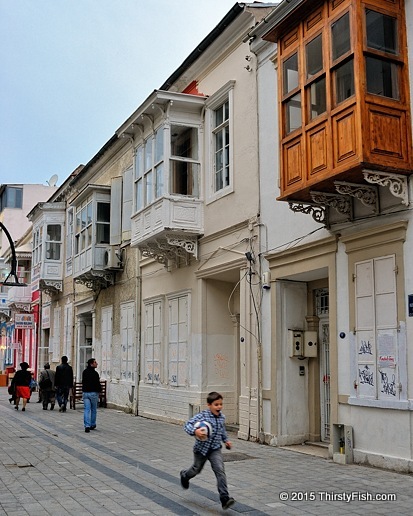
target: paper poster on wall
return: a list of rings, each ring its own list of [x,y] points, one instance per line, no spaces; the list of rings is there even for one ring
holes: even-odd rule
[[[395,367],[397,360],[397,339],[396,330],[391,331],[387,330],[387,331],[378,334],[377,346],[378,354],[378,362],[379,367]]]

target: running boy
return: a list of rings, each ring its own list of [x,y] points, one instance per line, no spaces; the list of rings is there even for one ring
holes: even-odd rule
[[[235,502],[234,498],[230,497],[228,491],[226,477],[221,449],[223,441],[227,449],[230,449],[232,445],[227,436],[225,425],[225,417],[221,412],[223,405],[223,396],[217,392],[212,392],[208,394],[207,401],[208,408],[204,410],[186,422],[184,429],[188,434],[202,439],[203,433],[202,429],[195,428],[195,424],[200,421],[207,421],[212,427],[212,431],[210,437],[205,440],[195,440],[195,444],[193,449],[194,455],[194,463],[189,469],[180,471],[181,484],[184,489],[189,489],[189,480],[201,472],[207,460],[209,460],[213,471],[217,480],[217,486],[223,510],[232,506]]]

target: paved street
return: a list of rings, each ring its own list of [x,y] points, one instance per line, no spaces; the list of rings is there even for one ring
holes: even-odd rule
[[[62,414],[57,411],[43,411],[35,393],[25,412],[17,411],[8,403],[7,388],[0,388],[1,455],[0,478],[0,515],[60,516],[65,515],[197,515],[242,513],[248,515],[355,514],[359,515],[390,514],[412,515],[412,476],[353,465],[342,466],[325,459],[291,451],[238,440],[232,434],[233,450],[224,452],[230,493],[238,502],[225,512],[220,507],[213,474],[208,463],[201,475],[192,481],[188,491],[181,489],[178,472],[191,464],[193,439],[186,435],[181,426],[145,419],[111,409],[98,409],[97,430],[85,434],[83,427],[83,405]],[[365,501],[377,495],[396,495],[396,501]],[[339,500],[345,496],[352,497],[350,501]]]

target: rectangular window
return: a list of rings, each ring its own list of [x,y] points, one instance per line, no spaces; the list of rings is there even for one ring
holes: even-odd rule
[[[138,211],[143,208],[143,147],[139,146],[136,150],[135,159],[135,211]]]
[[[299,85],[298,60],[298,56],[296,53],[284,61],[283,66],[283,90],[284,96],[290,92],[295,90]]]
[[[399,89],[399,74],[400,66],[394,61],[389,58],[389,54],[398,55],[399,51],[397,28],[397,22],[396,18],[374,11],[370,9],[366,9],[365,13],[366,21],[366,29],[367,51],[371,49],[375,51],[374,56],[365,52],[366,76],[366,80],[367,92],[373,94],[397,100],[400,98]]]
[[[354,87],[354,76],[353,59],[349,60],[335,69],[335,94],[336,104],[340,103],[354,95],[355,92]]]
[[[72,272],[73,243],[74,233],[74,209],[70,207],[67,211],[66,230],[66,245],[65,249],[66,253],[66,275],[70,275]]]
[[[358,397],[385,400],[396,400],[400,399],[399,384],[399,366],[397,336],[398,332],[396,278],[395,256],[391,255],[355,263],[356,326],[357,386]]]
[[[301,128],[302,123],[301,110],[301,94],[299,93],[288,100],[285,104],[286,114],[285,112],[286,122],[286,133],[288,134],[292,132],[297,129]]]
[[[310,78],[314,76],[323,69],[323,57],[322,38],[321,34],[306,45],[306,56],[307,74],[307,78]]]
[[[308,90],[310,97],[308,101],[309,111],[310,109],[309,118],[311,120],[322,114],[326,112],[326,81],[324,76],[318,80],[312,83]]]
[[[112,306],[102,307],[101,323],[102,343],[101,370],[101,378],[103,379],[110,380],[111,376],[111,354],[112,332],[113,310]]]
[[[389,53],[396,54],[398,53],[397,35],[397,20],[390,16],[368,9],[366,9],[366,20],[367,42],[367,46],[370,48]]]
[[[110,244],[110,203],[106,202],[98,202],[97,205],[96,233],[96,244]]]
[[[120,323],[121,329],[121,379],[130,382],[134,382],[134,373],[135,369],[134,360],[135,332],[135,306],[133,302],[128,303],[121,304],[121,319]]]
[[[230,181],[230,142],[229,119],[229,101],[227,100],[218,108],[214,110],[214,130],[213,128],[215,155],[215,190],[216,192],[221,190],[228,186]]]
[[[331,25],[332,49],[332,57],[333,61],[335,61],[346,54],[351,50],[350,27],[349,13],[347,13],[344,15]]]
[[[200,168],[198,153],[198,132],[197,128],[183,126],[171,125],[171,158],[170,163],[171,185],[171,194],[185,195],[199,197],[199,166]]]
[[[366,67],[367,89],[368,93],[370,93],[394,99],[399,99],[398,78],[398,65],[392,62],[378,58],[366,56]]]
[[[0,201],[0,211],[6,208],[15,208],[22,209],[23,188],[8,186],[6,186],[1,196]]]
[[[162,305],[161,301],[145,302],[145,361],[144,382],[150,384],[160,384],[161,354],[161,343],[162,327],[161,323],[162,319]]]
[[[62,237],[62,228],[60,224],[48,224],[47,227],[46,250],[46,260],[60,260],[61,255]]]
[[[168,325],[168,374],[169,384],[173,386],[185,386],[187,383],[187,364],[188,342],[188,318],[189,316],[188,295],[184,295],[178,297],[169,299],[168,304],[169,310]]]

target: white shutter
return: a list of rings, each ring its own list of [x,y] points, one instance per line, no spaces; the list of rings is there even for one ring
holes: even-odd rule
[[[395,266],[395,256],[393,255],[374,259],[375,281],[376,313],[377,353],[378,377],[378,399],[397,400],[401,397],[398,387],[399,381],[399,372],[397,340],[397,328],[398,330],[397,313],[396,277]]]
[[[52,361],[55,362],[59,361],[60,353],[60,344],[61,338],[60,331],[61,309],[60,307],[54,309],[53,314],[53,325],[52,348]]]
[[[170,385],[183,386],[187,384],[187,351],[188,329],[188,300],[187,295],[169,300],[169,339],[168,343],[169,357],[169,366],[168,375]]]
[[[122,208],[122,241],[126,241],[131,239],[131,220],[133,205],[133,169],[132,167],[124,172],[123,181]]]
[[[122,186],[122,177],[114,177],[111,181],[111,192],[110,215],[110,245],[117,245],[121,244],[121,208]]]
[[[134,381],[134,368],[133,363],[135,334],[134,321],[134,302],[121,304],[121,379],[129,381]]]
[[[357,366],[358,376],[357,380],[359,397],[375,399],[399,399],[400,395],[396,387],[399,383],[398,374],[397,321],[397,306],[395,260],[395,255],[355,263],[356,322]]]
[[[161,338],[161,301],[149,303],[145,306],[145,370],[144,381],[147,383],[159,384],[160,380]]]
[[[71,303],[64,306],[64,335],[63,350],[62,354],[68,357],[69,363],[71,359],[71,348],[73,329],[73,304]]]
[[[110,379],[111,375],[111,352],[112,332],[113,306],[103,307],[102,310],[101,329],[102,327],[102,344],[101,371],[101,375],[103,379]]]

